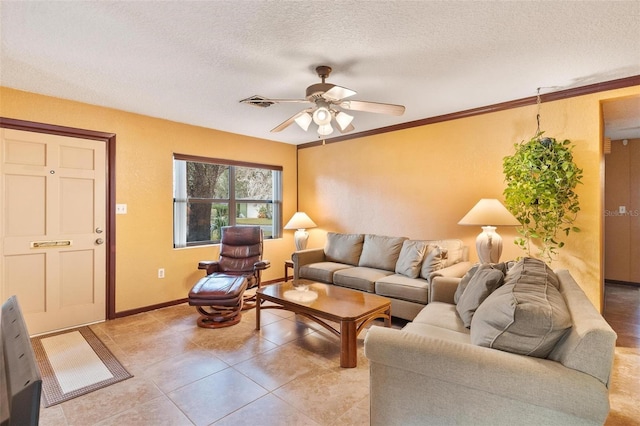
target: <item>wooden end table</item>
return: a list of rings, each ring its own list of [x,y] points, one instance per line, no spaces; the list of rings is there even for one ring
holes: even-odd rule
[[[256,330],[260,330],[260,315],[262,309],[284,309],[306,317],[321,325],[340,338],[341,351],[340,356],[340,366],[347,368],[357,367],[357,335],[374,319],[383,318],[385,327],[391,327],[390,299],[376,295],[332,285],[303,280],[295,280],[262,287],[256,291]],[[339,323],[339,329],[335,328],[325,321],[331,321]],[[307,291],[300,291],[295,288],[301,285],[307,285]],[[264,301],[272,301],[273,305],[261,306]]]

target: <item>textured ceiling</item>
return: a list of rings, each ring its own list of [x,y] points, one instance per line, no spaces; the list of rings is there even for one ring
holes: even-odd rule
[[[237,102],[255,94],[276,98],[303,98],[307,86],[319,82],[313,68],[324,63],[335,69],[327,81],[359,92],[353,99],[406,105],[405,115],[398,117],[354,111],[357,132],[533,96],[539,86],[546,93],[640,74],[640,1],[554,1],[550,2],[362,1],[230,1],[170,2],[143,1],[33,2],[1,1],[0,6],[1,23],[0,85],[9,87],[251,136],[296,144],[316,140],[315,130],[303,131],[295,124],[277,134],[268,131],[304,107],[300,104],[279,104],[261,109]]]

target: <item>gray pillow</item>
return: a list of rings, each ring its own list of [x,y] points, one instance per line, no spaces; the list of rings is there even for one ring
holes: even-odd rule
[[[437,245],[429,244],[427,248],[427,252],[421,268],[420,276],[423,278],[428,280],[431,273],[437,270],[444,268],[447,257],[447,249],[441,247]]]
[[[329,232],[327,235],[327,239],[324,251],[325,251],[325,257],[327,261],[347,264],[357,266],[361,255],[364,239],[364,235],[360,234],[344,234]]]
[[[405,240],[403,243],[398,260],[396,264],[395,272],[406,276],[410,278],[417,278],[419,275],[421,266],[427,247],[427,243],[423,241],[409,240]]]
[[[499,269],[495,269],[489,264],[484,264],[479,266],[477,270],[469,282],[456,305],[456,310],[463,322],[465,327],[469,328],[471,324],[472,318],[476,310],[485,299],[503,283],[504,275]]]
[[[545,359],[549,355],[557,343],[572,325],[571,317],[563,297],[553,283],[557,278],[551,270],[542,266],[538,260],[519,262],[519,272],[513,273],[511,269],[504,284],[488,296],[475,312],[472,319],[470,335],[472,344]],[[541,269],[549,271],[545,277],[538,274]]]
[[[460,297],[463,293],[472,278],[480,266],[478,262],[477,264],[473,265],[461,279],[457,287],[456,291],[454,295],[454,302],[456,305],[459,301]]]
[[[358,266],[367,267],[391,271],[395,271],[395,267],[398,260],[403,243],[408,238],[402,237],[392,237],[368,234],[364,238],[364,243]]]

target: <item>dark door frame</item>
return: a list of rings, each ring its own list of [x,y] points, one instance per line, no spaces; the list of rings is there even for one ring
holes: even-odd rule
[[[112,319],[116,318],[115,307],[115,251],[116,247],[115,218],[115,163],[116,135],[117,134],[62,126],[15,119],[0,117],[0,127],[4,128],[72,137],[100,141],[106,143],[106,168],[107,172],[106,181],[106,210],[107,231],[105,236],[107,240],[106,265],[106,319]]]

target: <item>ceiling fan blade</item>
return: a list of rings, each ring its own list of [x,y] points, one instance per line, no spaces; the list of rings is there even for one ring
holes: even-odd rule
[[[293,123],[294,123],[297,118],[311,111],[311,109],[306,109],[297,113],[280,124],[271,130],[271,132],[279,132],[283,130],[289,126]]]
[[[353,125],[354,124],[349,124],[343,131],[340,126],[337,126],[338,130],[342,133],[347,133],[352,131],[356,129],[355,128]]]
[[[340,103],[339,106],[346,109],[358,111],[378,113],[385,114],[394,115],[398,116],[403,114],[405,110],[404,106],[400,105],[372,102],[350,100],[352,101],[345,101]]]
[[[323,94],[322,93],[322,97],[330,101],[338,101],[352,96],[356,94],[357,92],[347,88],[335,85]]]

